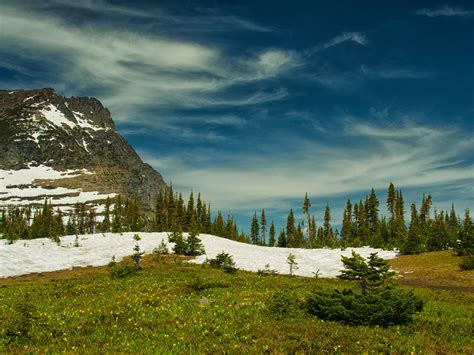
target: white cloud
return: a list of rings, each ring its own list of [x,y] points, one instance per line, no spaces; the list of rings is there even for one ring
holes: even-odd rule
[[[145,160],[154,166],[166,176],[173,176],[175,185],[182,188],[199,190],[212,202],[215,208],[245,211],[256,208],[273,208],[282,201],[303,196],[306,191],[314,198],[330,198],[340,194],[349,195],[361,190],[367,191],[372,187],[384,191],[391,180],[403,189],[414,188],[423,188],[430,191],[438,186],[450,186],[466,185],[470,194],[474,194],[474,169],[464,161],[463,157],[474,149],[474,139],[455,129],[442,129],[408,122],[402,125],[392,126],[388,124],[381,126],[354,123],[347,121],[343,129],[332,134],[347,141],[344,145],[335,144],[331,146],[289,135],[272,145],[272,153],[241,154],[237,152],[226,152],[227,160],[234,163],[214,166],[212,162],[222,158],[211,151],[195,153],[206,156],[206,159],[191,155],[165,158],[165,165],[161,157],[157,162],[150,153],[144,155]]]
[[[6,54],[0,58],[2,65],[18,65],[24,61],[47,67],[54,76],[49,84],[66,83],[68,89],[66,94],[81,92],[101,92],[100,99],[113,110],[119,120],[124,120],[134,107],[180,107],[235,106],[250,105],[282,99],[289,94],[285,89],[277,87],[269,91],[261,86],[242,95],[230,95],[229,90],[236,86],[274,78],[294,68],[299,59],[294,52],[275,49],[266,50],[252,57],[243,55],[236,58],[228,55],[218,48],[150,34],[88,25],[79,27],[66,23],[58,17],[42,15],[26,11],[20,7],[0,5],[0,51]],[[96,10],[98,6],[110,6],[103,2],[92,1],[81,5]]]
[[[368,43],[366,36],[362,33],[358,32],[344,32],[339,35],[332,38],[326,42],[315,46],[305,51],[305,54],[308,56],[314,55],[314,54],[335,46],[339,45],[346,42],[352,42],[364,46]]]
[[[442,16],[453,17],[474,17],[474,10],[466,10],[460,7],[455,7],[446,5],[444,6],[433,9],[429,9],[425,8],[417,10],[414,13],[418,15],[430,17],[438,17]]]

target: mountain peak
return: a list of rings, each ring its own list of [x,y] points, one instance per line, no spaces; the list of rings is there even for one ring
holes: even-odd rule
[[[89,174],[79,177],[50,181],[51,188],[58,188],[65,184],[85,190],[112,193],[119,193],[134,197],[149,205],[153,204],[154,197],[165,184],[160,174],[142,161],[134,150],[116,130],[110,111],[97,99],[86,97],[65,97],[57,95],[53,88],[43,88],[32,90],[0,90],[0,148],[3,154],[0,164],[0,173],[10,170],[15,171],[29,169],[33,166],[44,166],[59,171],[88,171]],[[4,197],[0,196],[0,204],[11,202],[8,197],[13,197],[8,194]],[[42,181],[43,186],[47,183]]]

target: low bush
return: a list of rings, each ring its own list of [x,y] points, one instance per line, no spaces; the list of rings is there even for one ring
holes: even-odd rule
[[[224,252],[222,252],[217,255],[215,259],[211,259],[207,261],[211,267],[223,269],[226,273],[234,273],[239,269],[235,267],[235,263],[231,255]]]
[[[301,303],[296,296],[292,294],[287,291],[278,291],[270,297],[266,303],[267,310],[270,315],[274,318],[280,320],[285,318],[297,316],[301,313],[303,308]]]
[[[459,265],[460,269],[464,271],[470,270],[474,270],[474,255],[469,255],[471,256],[464,257],[462,262]]]
[[[423,310],[423,301],[411,291],[407,291],[394,287],[388,286],[376,289],[372,289],[365,294],[355,294],[351,289],[346,289],[342,291],[336,290],[332,292],[318,292],[311,295],[307,301],[307,308],[309,313],[323,320],[336,321],[354,325],[379,326],[385,327],[410,322],[415,314]]]
[[[125,263],[116,263],[112,265],[109,264],[109,269],[108,267],[109,274],[112,278],[119,279],[128,277],[133,275],[137,273],[139,270],[136,266]]]

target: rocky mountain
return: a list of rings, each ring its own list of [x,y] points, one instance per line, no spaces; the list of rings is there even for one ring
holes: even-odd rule
[[[47,196],[51,196],[53,204],[66,204],[75,202],[98,201],[116,194],[120,194],[136,198],[147,206],[152,206],[158,192],[165,184],[161,175],[150,166],[142,161],[134,150],[116,130],[110,111],[101,104],[97,99],[85,97],[63,97],[56,94],[53,88],[46,88],[35,90],[20,90],[10,91],[0,90],[0,204],[24,204],[42,201]]]

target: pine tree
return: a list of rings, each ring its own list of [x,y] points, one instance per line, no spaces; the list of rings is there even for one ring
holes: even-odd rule
[[[225,230],[224,223],[221,211],[218,211],[217,215],[214,222],[212,226],[212,233],[215,235],[219,236],[224,237],[225,233]]]
[[[317,233],[317,228],[316,224],[315,217],[313,214],[311,220],[310,225],[309,244],[309,248],[315,248],[318,246]]]
[[[275,246],[276,241],[275,238],[275,228],[274,221],[272,220],[269,232],[269,241],[268,245],[271,247]]]
[[[409,228],[408,234],[406,239],[403,243],[401,249],[401,254],[417,254],[424,251],[424,246],[421,239],[421,232],[419,220],[416,205],[413,203],[411,206],[411,222]]]
[[[261,232],[260,239],[260,243],[261,245],[265,245],[266,243],[266,226],[267,222],[266,221],[265,211],[266,210],[262,209],[260,223],[260,228]]]
[[[287,247],[287,240],[284,229],[283,231],[282,229],[279,234],[278,240],[277,242],[277,246],[280,247]]]
[[[191,221],[194,217],[195,219],[195,212],[196,214],[194,203],[194,198],[193,191],[191,191],[188,201],[187,207],[186,210],[186,214],[185,229],[189,229],[191,226]]]
[[[327,245],[331,243],[332,235],[331,217],[330,212],[330,208],[328,204],[327,203],[325,210],[323,227],[324,231],[324,245]]]
[[[352,204],[350,199],[348,199],[346,203],[346,206],[343,215],[342,227],[341,232],[341,236],[342,240],[344,243],[348,243],[352,241],[353,237],[353,231],[352,210]]]
[[[286,245],[291,247],[292,245],[293,247],[293,242],[295,231],[295,221],[293,211],[291,208],[289,214],[287,218],[286,231]]]
[[[396,203],[397,199],[396,192],[394,185],[392,182],[390,182],[387,193],[387,199],[386,203],[387,205],[387,209],[389,213],[389,222],[393,222],[396,218],[396,212],[395,214],[396,208]]]
[[[104,217],[102,222],[100,226],[100,231],[103,232],[109,232],[110,230],[110,199],[111,198],[107,197],[104,208]]]
[[[303,213],[303,227],[306,222],[307,236],[308,243],[309,243],[311,231],[310,215],[310,211],[311,203],[307,193],[306,192],[305,196],[302,209]]]
[[[379,202],[373,187],[366,203],[367,221],[369,233],[369,242],[371,246],[376,247],[381,247],[383,243],[380,237],[380,229],[378,213],[379,211]]]
[[[259,241],[259,225],[257,217],[257,213],[256,210],[252,218],[251,226],[250,230],[251,229],[250,237],[252,242],[252,244],[257,245]]]

